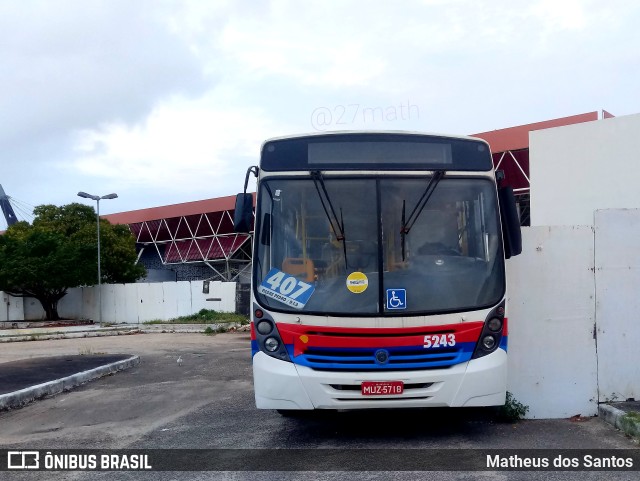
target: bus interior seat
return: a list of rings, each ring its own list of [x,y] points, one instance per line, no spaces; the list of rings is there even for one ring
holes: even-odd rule
[[[282,271],[306,282],[315,282],[315,270],[313,260],[306,258],[285,258],[282,264]]]
[[[458,226],[456,217],[441,211],[425,211],[423,214],[423,223],[415,225],[417,227],[415,234],[421,245],[418,249],[417,253],[421,255],[438,254],[460,254],[460,250],[458,234]]]

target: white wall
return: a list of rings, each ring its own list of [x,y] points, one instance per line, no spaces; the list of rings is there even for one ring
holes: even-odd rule
[[[529,406],[529,418],[549,418],[568,417],[578,414],[585,416],[597,414],[597,361],[594,334],[595,299],[593,229],[587,226],[577,227],[543,227],[523,228],[523,254],[507,261],[508,277],[508,328],[509,332],[508,349],[509,355],[508,388],[519,402]]]
[[[23,298],[18,297],[14,297],[0,290],[0,321],[18,321],[24,319],[24,305]]]
[[[102,321],[116,323],[136,323],[154,320],[167,320],[195,313],[202,309],[213,309],[220,312],[236,312],[236,282],[210,282],[209,294],[202,294],[202,281],[182,282],[148,283],[140,283],[121,285],[102,285]],[[98,298],[97,287],[71,288],[59,303],[58,309],[60,316],[75,319],[89,319],[98,320]],[[20,312],[20,319],[33,320],[43,320],[45,315],[38,301],[27,297],[24,302],[24,317]],[[207,301],[208,298],[222,299],[219,301]],[[21,306],[23,299],[17,299]]]
[[[552,225],[593,225],[595,211],[599,209],[620,208],[640,208],[640,195],[637,188],[640,184],[640,114],[631,115],[530,132],[531,222],[531,226]]]
[[[640,399],[640,308],[640,220],[640,209],[624,209],[622,210],[598,210],[595,216],[595,264],[597,339],[598,351],[599,397],[601,402],[613,400]]]
[[[221,312],[231,312],[235,311],[235,306],[236,282],[230,282],[211,281],[208,295],[203,293],[202,281],[191,283],[191,290],[192,308],[194,312],[204,309],[214,309]],[[207,299],[222,299],[219,301],[207,301]]]
[[[63,319],[64,317],[75,319],[92,317],[86,315],[87,308],[83,305],[85,301],[82,289],[70,289],[64,297],[60,301],[58,305],[58,313]],[[38,319],[44,319],[44,312],[41,308],[39,302],[36,302],[29,311],[29,316],[25,318],[31,320]]]
[[[34,298],[27,297],[23,299],[24,305],[23,303],[24,320],[41,320],[45,319],[45,313],[40,304],[38,300]]]
[[[535,418],[553,418],[596,414],[597,403],[615,400],[640,399],[640,364],[637,359],[640,342],[640,232],[640,209],[606,209],[595,212],[595,226],[542,226],[523,229],[523,253],[507,262],[509,278],[509,367],[508,388],[520,402],[530,406],[529,416]]]
[[[137,297],[140,305],[138,307],[139,310],[138,321],[143,322],[153,320],[165,320],[169,318],[165,316],[164,303],[164,294],[163,283],[139,283],[131,286],[131,289],[137,289]]]

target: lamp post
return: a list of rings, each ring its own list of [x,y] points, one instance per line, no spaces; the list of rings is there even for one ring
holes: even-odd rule
[[[101,290],[101,267],[100,244],[100,217],[99,213],[100,211],[99,206],[100,200],[105,199],[114,199],[118,197],[118,195],[114,193],[102,196],[93,195],[83,192],[78,192],[77,196],[84,198],[95,200],[97,203],[97,238],[98,260],[98,295],[99,299],[98,314],[98,323],[102,323],[102,313]]]

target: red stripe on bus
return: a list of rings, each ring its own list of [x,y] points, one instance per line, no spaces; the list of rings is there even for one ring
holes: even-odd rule
[[[308,326],[278,323],[277,327],[284,343],[294,345],[295,356],[309,347],[336,348],[379,348],[418,346],[423,345],[425,335],[446,335],[455,334],[455,343],[476,342],[480,335],[484,322],[470,322],[455,324],[406,328],[351,328]]]

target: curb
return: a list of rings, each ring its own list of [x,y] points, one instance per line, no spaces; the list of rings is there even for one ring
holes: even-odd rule
[[[60,331],[12,335],[0,335],[0,343],[9,342],[18,342],[46,340],[98,337],[125,335],[167,333],[205,333],[208,327],[215,331],[222,328],[240,331],[249,331],[248,325],[243,325],[239,323],[223,323],[219,324],[203,324],[191,325],[171,324],[149,325],[138,325],[130,327],[122,327],[102,329],[96,329],[84,331],[72,331],[68,332]]]
[[[640,440],[640,416],[635,416],[606,404],[600,404],[598,408],[598,414],[603,420],[612,425],[626,434],[635,437]]]
[[[101,366],[69,376],[30,387],[10,393],[0,395],[0,411],[7,409],[19,407],[45,396],[57,394],[82,384],[119,371],[130,368],[139,364],[140,360],[139,356],[135,355],[130,358]]]
[[[0,336],[0,343],[46,340],[66,339],[110,336],[140,334],[145,332],[137,328],[124,328],[122,329],[101,329],[89,331],[79,331],[65,332],[61,331],[53,332],[48,332],[32,334],[22,334],[10,336]]]
[[[221,329],[228,330],[236,330],[249,329],[249,325],[243,325],[236,322],[229,323],[219,323],[197,324],[165,324],[145,325],[139,329],[144,333],[206,333],[208,328],[214,331],[217,331]]]

